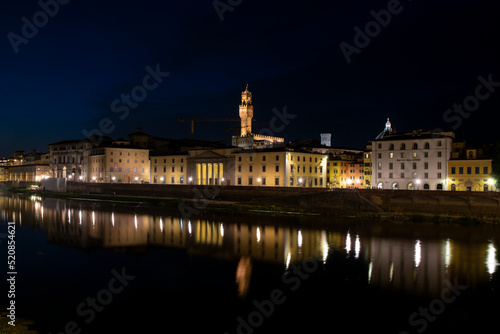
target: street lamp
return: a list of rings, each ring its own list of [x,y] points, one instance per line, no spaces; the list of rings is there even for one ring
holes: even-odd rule
[[[192,177],[189,177],[188,180],[190,184],[192,183],[193,179]]]
[[[303,179],[301,178],[299,178],[298,183],[299,183],[299,187],[303,187],[302,186]]]
[[[419,190],[419,186],[421,182],[420,178],[419,180],[418,178],[416,181],[417,186],[417,190]]]
[[[259,178],[257,179],[258,185],[259,186],[260,186],[261,178]]]

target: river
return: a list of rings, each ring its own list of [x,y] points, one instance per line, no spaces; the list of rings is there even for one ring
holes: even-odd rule
[[[375,331],[386,333],[424,333],[498,332],[497,319],[500,309],[499,255],[500,226],[489,224],[468,225],[445,223],[399,221],[296,215],[275,216],[209,212],[182,217],[180,212],[136,204],[123,205],[106,202],[69,200],[34,196],[27,198],[8,193],[0,193],[0,242],[7,261],[7,223],[15,224],[15,317],[32,320],[38,333],[146,333],[169,332],[242,333],[362,333]],[[10,303],[5,285],[0,304],[4,310]]]

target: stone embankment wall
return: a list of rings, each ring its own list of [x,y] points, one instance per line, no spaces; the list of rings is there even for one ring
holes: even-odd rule
[[[281,187],[225,186],[176,185],[148,184],[97,183],[67,182],[66,188],[68,193],[99,194],[114,194],[122,196],[142,196],[196,199],[205,198],[210,199],[213,197],[227,201],[249,201],[256,198],[265,197],[280,197],[292,194],[310,193],[313,192],[323,193],[327,190],[319,188],[295,188]]]
[[[348,213],[365,212],[389,212],[407,214],[419,213],[426,214],[456,215],[500,218],[500,192],[461,192],[418,190],[394,190],[336,189],[332,191],[321,188],[258,187],[230,186],[167,185],[159,184],[138,184],[66,182],[66,191],[70,193],[95,194],[114,194],[122,196],[143,196],[194,199],[206,198],[210,199],[215,198],[227,201],[246,202],[256,205],[272,205],[287,208],[316,212]],[[52,190],[52,183],[45,183],[46,190]],[[60,190],[62,185],[56,182],[54,191]],[[23,186],[20,184],[9,184],[9,186]]]

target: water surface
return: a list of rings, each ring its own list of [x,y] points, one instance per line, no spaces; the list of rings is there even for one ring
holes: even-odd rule
[[[466,225],[363,220],[307,216],[278,217],[238,215],[206,212],[201,216],[181,217],[179,212],[136,206],[120,206],[109,203],[34,197],[25,199],[11,194],[0,194],[0,233],[6,233],[8,220],[16,223],[16,315],[33,321],[40,332],[123,333],[175,332],[238,333],[315,332],[363,333],[376,330],[388,333],[498,332],[494,326],[499,309],[499,228],[493,225]],[[6,305],[6,297],[0,303]]]

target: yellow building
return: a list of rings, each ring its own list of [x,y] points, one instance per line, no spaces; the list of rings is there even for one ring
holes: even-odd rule
[[[150,182],[154,184],[188,184],[187,169],[187,159],[189,155],[187,153],[183,154],[179,153],[179,154],[152,156],[150,157],[151,163],[151,178]]]
[[[284,148],[273,148],[275,149],[252,150],[242,150],[234,153],[235,159],[235,173],[236,185],[249,186],[272,186],[295,187],[326,187],[327,159],[327,155],[309,152],[288,150]]]
[[[493,180],[491,176],[492,170],[492,159],[483,156],[481,149],[470,149],[462,150],[462,147],[456,146],[452,158],[448,161],[448,173],[449,177],[448,184],[448,190],[457,191],[490,191],[495,189]],[[465,154],[459,154],[464,151]]]
[[[363,156],[364,172],[364,177],[365,181],[364,184],[364,188],[369,189],[373,188],[372,187],[372,161],[371,156],[372,146],[371,144],[367,145],[367,146]]]
[[[88,157],[88,170],[90,182],[106,182],[129,183],[140,183],[149,182],[150,177],[149,149],[135,148],[117,145],[108,145],[110,146],[92,148]]]

